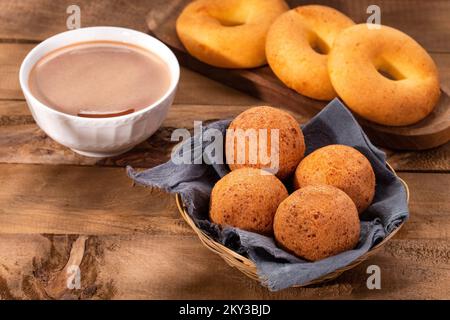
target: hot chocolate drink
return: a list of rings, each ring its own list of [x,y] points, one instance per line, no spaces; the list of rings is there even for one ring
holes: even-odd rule
[[[34,66],[29,77],[29,88],[34,97],[46,105],[61,112],[82,117],[112,117],[134,112],[144,108],[154,103],[166,93],[170,85],[170,73],[167,65],[158,56],[143,48],[122,42],[102,41],[94,41],[90,42],[83,42],[60,48],[49,53],[39,60]]]

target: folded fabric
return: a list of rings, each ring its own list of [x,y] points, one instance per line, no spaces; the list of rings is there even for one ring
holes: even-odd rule
[[[366,156],[371,163],[376,176],[376,193],[372,204],[361,216],[361,236],[356,248],[316,262],[305,261],[277,247],[273,238],[231,227],[221,227],[209,221],[208,212],[210,193],[215,183],[229,171],[227,164],[175,164],[173,160],[156,167],[140,172],[128,167],[127,172],[132,179],[142,185],[160,188],[172,193],[179,193],[191,217],[197,226],[216,240],[239,253],[248,256],[256,265],[261,282],[274,292],[295,285],[302,285],[348,265],[367,252],[407,219],[409,215],[405,188],[398,178],[386,167],[385,154],[371,143],[349,110],[337,99],[331,102],[318,114],[302,127],[307,147],[306,155],[321,147],[331,144],[342,144],[354,147]],[[186,141],[194,150],[192,160],[196,157],[203,157],[203,151],[211,143],[208,138],[203,140],[203,136],[197,135]],[[231,120],[222,120],[207,125],[204,129],[218,129],[224,135]],[[177,149],[176,154],[182,155],[183,145]]]

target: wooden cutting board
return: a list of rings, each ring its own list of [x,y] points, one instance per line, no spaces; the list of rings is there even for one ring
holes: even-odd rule
[[[268,66],[251,69],[225,69],[213,67],[198,60],[188,54],[176,35],[175,24],[177,18],[183,8],[190,1],[184,0],[178,0],[155,6],[147,16],[147,24],[151,34],[157,37],[172,49],[182,65],[215,80],[250,94],[275,106],[283,106],[311,118],[325,106],[327,102],[315,100],[301,95],[285,86],[273,73]],[[358,117],[358,121],[374,144],[394,149],[407,150],[420,150],[429,149],[444,144],[450,140],[450,98],[448,94],[441,90],[441,97],[433,112],[426,118],[414,125],[398,127],[394,127],[379,125]]]

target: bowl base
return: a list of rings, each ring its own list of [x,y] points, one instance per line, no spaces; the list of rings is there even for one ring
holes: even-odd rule
[[[91,152],[83,151],[75,149],[70,149],[73,151],[83,156],[95,158],[102,158],[113,157],[124,153],[132,149],[134,147],[130,147],[119,151],[113,152]]]

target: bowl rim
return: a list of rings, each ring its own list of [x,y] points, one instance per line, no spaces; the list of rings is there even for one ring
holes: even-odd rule
[[[173,51],[164,43],[155,37],[143,32],[128,28],[109,26],[95,26],[76,29],[62,32],[54,35],[41,42],[32,49],[26,56],[22,62],[19,71],[19,80],[20,86],[27,100],[31,100],[30,103],[54,114],[74,120],[79,122],[90,123],[94,122],[98,124],[105,123],[110,123],[118,120],[123,121],[134,118],[151,110],[158,106],[172,96],[178,85],[180,77],[180,65]],[[135,112],[123,115],[111,117],[103,117],[95,118],[81,117],[62,112],[52,108],[43,103],[39,100],[31,93],[27,82],[29,73],[25,73],[25,66],[31,64],[30,60],[35,56],[37,51],[41,50],[42,48],[58,39],[71,34],[84,33],[88,33],[94,31],[103,31],[115,33],[121,33],[125,32],[136,35],[140,37],[147,37],[152,42],[165,50],[168,55],[163,57],[159,54],[152,51],[155,54],[169,67],[171,76],[171,82],[169,87],[164,94],[160,98],[150,105]],[[84,41],[76,41],[62,46],[56,49],[79,42]],[[136,45],[136,44],[122,40],[117,40],[120,42]],[[96,40],[86,41],[86,42],[106,40],[100,37]],[[148,51],[150,49],[142,48]]]

